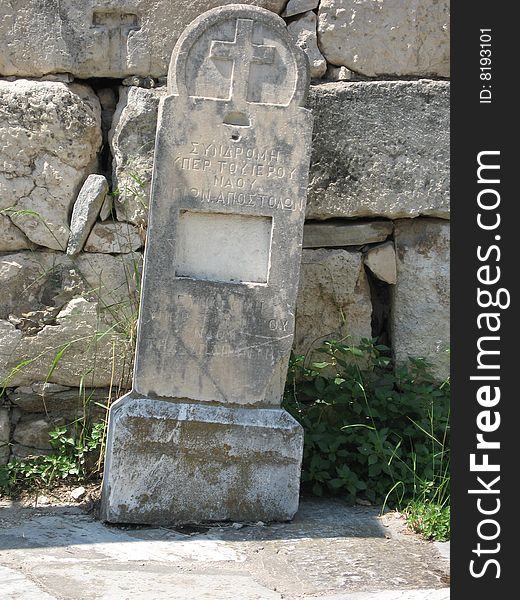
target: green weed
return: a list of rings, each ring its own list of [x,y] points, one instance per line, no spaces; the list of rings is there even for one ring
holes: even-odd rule
[[[445,541],[450,539],[450,505],[443,505],[429,501],[414,500],[409,503],[405,510],[406,519],[411,528],[428,540],[441,541]]]
[[[359,499],[403,509],[412,501],[435,503],[443,508],[449,506],[449,381],[439,384],[433,378],[428,364],[424,360],[414,359],[404,368],[392,369],[388,348],[371,340],[364,340],[358,345],[327,341],[319,351],[323,359],[306,367],[303,355],[292,358],[283,406],[303,425],[305,437],[302,478],[303,486],[315,495],[334,494],[353,502]]]
[[[85,424],[81,418],[68,426],[63,425],[56,428],[49,434],[51,444],[53,448],[53,453],[48,455],[39,455],[29,456],[23,459],[13,459],[4,466],[0,466],[0,497],[12,495],[21,489],[47,488],[65,479],[84,482],[99,475],[99,453],[105,434],[106,425],[104,421],[89,425]]]

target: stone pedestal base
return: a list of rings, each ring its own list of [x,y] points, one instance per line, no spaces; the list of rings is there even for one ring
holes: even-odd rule
[[[300,474],[303,443],[303,429],[288,413],[280,409],[248,409],[181,403],[137,397],[129,393],[115,403],[111,409],[102,495],[101,518],[106,521],[116,523],[171,524],[226,520],[239,521],[286,521],[293,517],[298,507]]]

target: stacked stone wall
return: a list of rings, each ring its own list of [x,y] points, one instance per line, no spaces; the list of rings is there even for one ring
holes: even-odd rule
[[[164,95],[170,53],[182,30],[195,16],[223,1],[137,0],[130,4],[121,0],[11,0],[0,7],[0,396],[0,463],[35,452],[49,452],[48,430],[82,415],[86,405],[94,415],[130,384],[141,265],[146,236],[147,209],[159,99]],[[307,103],[315,118],[295,344],[295,351],[309,355],[323,340],[345,338],[354,343],[371,336],[390,346],[398,365],[411,356],[425,356],[440,381],[449,375],[449,4],[444,0],[259,0],[250,2],[282,15],[297,44],[308,54],[313,81]]]

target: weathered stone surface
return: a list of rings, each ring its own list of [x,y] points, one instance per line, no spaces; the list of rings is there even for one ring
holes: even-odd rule
[[[145,77],[135,76],[131,76],[122,80],[121,85],[130,87],[135,86],[148,89],[157,87],[157,81],[152,77],[147,76]]]
[[[23,459],[36,456],[49,455],[53,453],[53,450],[51,449],[36,448],[16,443],[12,443],[11,448],[11,458],[16,459]],[[39,505],[45,505],[46,501],[46,496],[39,496]],[[42,503],[41,499],[45,500]]]
[[[246,28],[258,19],[264,29],[263,37],[275,51],[265,69],[244,71],[239,53],[235,71],[214,68],[215,63],[231,64],[231,60],[217,56],[220,46],[211,44],[216,34],[207,32],[189,56],[179,55],[179,65],[173,61],[169,81],[174,94],[163,99],[155,156],[155,221],[150,223],[146,252],[148,268],[144,275],[139,345],[133,386],[139,394],[204,401],[279,405],[291,346],[291,333],[294,325],[292,304],[296,298],[300,240],[303,225],[311,124],[309,111],[298,105],[303,101],[308,80],[305,57],[290,37],[282,20],[260,9],[251,9],[251,17],[237,18],[223,9],[215,15],[227,38],[234,39],[237,30],[246,39]],[[247,113],[251,126],[241,124]],[[183,36],[189,47],[193,40]],[[233,52],[224,46],[221,52]]]
[[[38,417],[29,417],[19,421],[16,426],[13,433],[13,441],[17,443],[30,448],[46,450],[51,450],[52,446],[50,442],[49,433],[56,427],[56,423],[53,423],[44,418]]]
[[[128,374],[128,367],[131,360],[129,344],[136,301],[134,276],[140,256],[130,254],[117,257],[95,254],[79,256],[74,260],[61,253],[35,252],[6,255],[0,258],[0,382],[8,381],[10,386],[27,385],[47,379],[54,358],[62,348],[67,347],[48,381],[61,384],[79,386],[83,374],[83,386],[110,386],[113,361],[116,380]],[[22,361],[29,361],[22,369],[15,369]]]
[[[319,0],[289,0],[284,11],[281,16],[285,18],[291,17],[295,15],[301,14],[314,9],[318,7]]]
[[[9,396],[11,402],[25,413],[48,413],[53,415],[66,416],[69,420],[82,415],[86,406],[91,413],[97,414],[103,410],[96,403],[106,404],[109,396],[109,390],[104,388],[74,388],[46,382],[38,382],[28,386],[19,386]]]
[[[325,79],[336,82],[341,81],[350,81],[353,77],[353,73],[347,68],[343,66],[339,67],[336,67],[332,65],[328,65]]]
[[[328,219],[332,217],[368,217],[383,216],[391,219],[424,215],[449,218],[449,86],[447,82],[418,81],[414,82],[377,82],[331,83],[312,86],[308,103],[315,117],[307,208],[307,219]],[[119,121],[114,130],[121,130],[121,143],[115,134],[112,142],[115,175],[121,194],[118,209],[119,219],[143,223],[146,217],[153,159],[153,142],[157,119],[158,99],[165,91],[135,89],[128,101],[120,100],[118,111]],[[139,183],[131,176],[138,175]]]
[[[425,357],[433,366],[435,376],[441,381],[449,375],[449,306],[450,296],[449,261],[449,247],[450,223],[432,219],[398,220],[395,225],[395,242],[397,258],[397,284],[393,286],[391,318],[392,347],[397,364],[407,363],[408,357]]]
[[[6,8],[2,5],[0,24],[0,75],[28,75],[39,76],[48,73],[69,72],[80,78],[99,77],[121,78],[130,75],[150,75],[156,77],[166,74],[172,50],[179,36],[187,25],[204,10],[229,3],[224,0],[194,0],[188,3],[173,2],[169,0],[135,0],[130,3],[120,0],[48,0],[42,5],[41,0],[11,0]],[[244,0],[246,4],[253,3],[278,13],[283,9],[286,0]]]
[[[111,410],[112,435],[107,449],[111,477],[104,480],[101,518],[113,522],[135,522],[137,514],[141,523],[195,523],[203,521],[258,521],[289,520],[297,510],[303,438],[300,426],[288,413],[279,409],[250,409],[176,403],[132,397],[128,395],[118,401]]]
[[[449,0],[415,0],[409,3],[398,0],[321,0],[319,8],[319,20],[318,31],[320,47],[328,62],[337,65],[343,65],[356,72],[369,76],[395,75],[402,76],[434,76],[449,77],[450,23]]]
[[[146,89],[137,87],[125,88],[120,89],[120,97],[114,118],[113,127],[109,135],[110,143],[113,155],[113,184],[117,194],[114,202],[117,219],[143,225],[147,220],[151,177],[159,100],[166,95],[166,88]]]
[[[311,250],[303,250],[300,283],[296,314],[296,328],[294,344],[296,353],[303,354],[319,347],[323,341],[346,339],[350,343],[356,344],[361,338],[372,338],[371,321],[372,309],[369,286],[363,266],[362,253],[337,249],[333,250],[325,249]]]
[[[33,247],[33,245],[17,226],[15,226],[7,215],[0,214],[0,252],[20,250],[23,249],[28,249]]]
[[[87,490],[82,486],[81,486],[71,490],[70,495],[72,499],[78,502],[82,500],[86,495],[87,494]]]
[[[96,518],[95,511],[66,506],[66,498],[49,494],[47,507],[42,510],[42,495],[35,502],[2,502],[0,538],[0,579],[5,600],[55,600],[59,599],[118,600],[334,600],[449,600],[449,559],[439,557],[439,544],[426,542],[407,530],[403,516],[391,511],[380,517],[380,507],[350,506],[338,499],[303,496],[296,520],[284,523],[254,522],[241,529],[237,523],[221,523],[216,527],[203,527],[179,531],[175,528],[106,527]]]
[[[89,386],[109,386],[111,381],[115,383],[128,372],[131,360],[128,339],[122,334],[115,331],[105,322],[100,322],[98,304],[81,298],[75,298],[66,304],[57,316],[55,325],[46,325],[35,335],[25,335],[13,325],[7,321],[0,320],[0,338],[2,342],[0,353],[0,382],[13,386],[29,384],[36,380],[48,379],[52,382],[79,386],[83,380]],[[56,368],[51,372],[52,366],[57,359]]]
[[[74,205],[70,227],[70,234],[67,247],[67,255],[74,256],[81,251],[99,214],[109,188],[106,178],[101,175],[93,174],[88,176],[81,189]]]
[[[7,319],[11,313],[22,314],[29,311],[41,308],[40,298],[44,292],[42,278],[45,274],[46,266],[39,261],[41,257],[40,253],[21,252],[9,255],[5,255],[0,258],[0,319]]]
[[[16,326],[17,329],[28,335],[35,335],[45,325],[53,325],[60,310],[60,307],[46,307],[40,310],[25,312],[20,316],[10,314],[8,318],[9,322]]]
[[[10,449],[9,445],[10,439],[10,427],[11,427],[8,409],[0,406],[0,466],[1,466],[7,463],[10,453]]]
[[[141,257],[138,253],[115,257],[99,254],[83,254],[74,259],[62,254],[46,251],[48,252],[22,252],[0,256],[0,319],[7,319],[12,314],[20,316],[31,311],[38,311],[54,307],[61,308],[68,301],[80,296],[99,303],[101,309],[109,319],[118,321],[130,318],[136,302],[135,274],[140,268]]]
[[[136,227],[128,223],[117,222],[115,223],[96,223],[93,228],[85,244],[84,249],[87,252],[102,253],[128,253],[139,249],[144,244]]]
[[[393,233],[393,225],[391,221],[350,222],[343,220],[330,220],[322,222],[307,222],[304,227],[303,248],[310,248],[356,246],[385,241],[389,235]]]
[[[54,249],[65,251],[69,234],[68,221],[70,210],[85,176],[94,169],[98,150],[101,142],[100,117],[100,106],[96,95],[86,86],[75,84],[68,85],[56,82],[35,82],[21,79],[13,82],[0,81],[0,141],[2,148],[2,164],[0,168],[0,209],[9,209],[7,213],[18,228],[34,243]]]
[[[236,5],[208,12],[196,19],[181,37],[172,57],[168,80],[168,95],[161,101],[155,151],[153,184],[134,378],[131,393],[111,408],[103,489],[102,518],[114,522],[178,522],[228,519],[243,520],[285,520],[293,517],[297,507],[303,434],[300,426],[280,406],[292,343],[312,126],[311,113],[303,107],[309,81],[308,65],[304,52],[293,42],[282,19],[262,9]],[[177,441],[172,445],[171,432],[176,431]]]
[[[298,17],[290,22],[287,27],[289,32],[299,46],[304,50],[307,55],[309,60],[311,77],[314,79],[319,79],[324,75],[327,69],[327,65],[326,61],[318,48],[316,31],[317,19],[315,12],[309,11]]]
[[[397,276],[396,271],[396,259],[394,245],[391,241],[386,243],[379,245],[368,250],[364,258],[364,263],[378,279],[389,284],[395,284]]]
[[[309,103],[315,117],[307,211],[308,218],[379,216],[394,218],[424,215],[449,218],[449,82],[419,80],[403,82],[367,82],[322,84],[311,88]]]
[[[113,198],[111,194],[109,194],[106,196],[100,211],[99,217],[101,221],[105,221],[109,219],[112,215],[113,209]]]

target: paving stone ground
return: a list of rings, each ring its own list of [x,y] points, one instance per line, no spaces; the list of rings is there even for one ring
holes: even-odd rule
[[[337,500],[303,500],[297,516],[292,523],[238,525],[233,524],[185,529],[105,526],[80,507],[69,505],[28,507],[10,503],[0,503],[0,599],[7,600],[232,600],[445,600],[449,598],[449,564],[445,547],[425,542],[407,530],[402,519],[393,512],[380,517],[375,507],[348,507]]]

